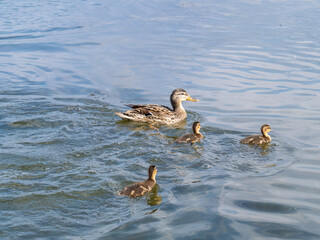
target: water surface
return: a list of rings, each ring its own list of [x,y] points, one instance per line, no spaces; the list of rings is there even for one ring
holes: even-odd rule
[[[0,80],[0,239],[320,239],[319,133],[320,52],[318,11],[320,4],[315,1],[204,1],[100,1],[34,1],[0,1]],[[169,105],[169,94],[177,87],[185,88],[191,96],[200,99],[197,103],[189,102],[183,103],[188,112],[188,119],[175,127],[160,126],[158,132],[148,126],[120,120],[113,112],[127,110],[126,103],[155,103]],[[116,192],[127,184],[145,179],[150,164],[158,167],[157,185],[149,195],[134,199],[117,196]],[[271,133],[273,142],[264,148],[239,144],[240,139],[250,134],[257,134],[263,123],[268,123],[276,131]],[[190,132],[193,121],[200,121],[205,139],[194,145],[178,145],[174,141],[178,136]]]

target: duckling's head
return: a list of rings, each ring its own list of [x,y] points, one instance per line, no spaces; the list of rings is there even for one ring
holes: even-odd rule
[[[266,136],[269,134],[267,133],[271,131],[271,127],[267,124],[265,124],[261,126],[261,133],[265,136]]]
[[[175,89],[172,93],[170,99],[173,106],[175,102],[176,103],[179,103],[183,101],[188,101],[186,100],[191,101],[197,102],[200,101],[189,96],[187,92],[183,89],[179,88],[177,89]]]
[[[149,173],[149,179],[154,180],[155,182],[155,177],[157,173],[157,169],[155,165],[151,165],[150,167],[149,165],[148,175]]]
[[[199,133],[201,126],[200,127],[200,122],[197,121],[193,123],[193,128],[192,126],[193,132],[195,134]]]

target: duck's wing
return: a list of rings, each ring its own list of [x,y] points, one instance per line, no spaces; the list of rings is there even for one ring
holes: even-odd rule
[[[136,197],[144,195],[144,194],[152,189],[152,186],[148,186],[150,185],[146,184],[146,181],[142,181],[144,182],[140,182],[134,183],[124,188],[123,189],[123,190],[119,192],[119,195],[124,195],[134,197]]]
[[[136,196],[138,192],[138,191],[136,190],[140,188],[138,187],[142,185],[142,182],[136,182],[138,183],[134,183],[127,186],[122,189],[119,193],[119,195],[123,195],[135,197]]]
[[[149,104],[145,104],[147,105],[126,105],[132,108],[136,113],[142,114],[146,116],[150,116],[159,117],[165,115],[172,115],[173,113],[173,111],[169,108],[167,106],[161,105]]]
[[[240,139],[240,143],[249,144],[261,144],[266,143],[266,139],[263,136],[259,135],[251,135],[253,136],[249,136],[241,140]]]
[[[196,134],[188,134],[184,135],[180,137],[175,141],[178,143],[193,143],[197,141],[199,139],[194,135]]]
[[[174,112],[169,108],[165,106],[161,105],[149,104],[145,104],[147,105],[126,105],[128,106],[132,108],[132,109],[127,111],[123,113],[115,113],[122,118],[138,121],[142,121],[146,122],[153,121],[167,121],[167,119],[172,119],[174,116]]]

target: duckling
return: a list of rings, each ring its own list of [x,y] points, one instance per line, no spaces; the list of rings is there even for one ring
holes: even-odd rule
[[[168,107],[161,105],[150,104],[142,105],[126,105],[133,109],[127,111],[123,113],[116,112],[115,114],[124,119],[142,122],[157,123],[171,125],[183,120],[187,117],[187,114],[181,103],[181,102],[186,100],[191,101],[198,102],[198,100],[189,96],[187,92],[183,89],[179,88],[173,91],[170,97],[171,104],[172,106],[172,110]]]
[[[124,195],[132,197],[138,197],[143,195],[147,192],[151,191],[154,186],[155,186],[156,182],[155,175],[156,177],[157,171],[156,167],[155,165],[151,165],[148,170],[149,178],[144,181],[140,182],[137,182],[123,188],[119,193],[119,195]]]
[[[187,134],[180,137],[175,141],[178,143],[189,143],[193,144],[198,141],[199,141],[205,137],[199,132],[201,127],[199,122],[194,122],[193,125],[192,130],[193,128],[193,133],[191,134]]]
[[[262,135],[255,135],[249,136],[241,140],[240,139],[240,143],[247,144],[254,144],[258,145],[262,144],[269,143],[271,142],[271,138],[268,134],[268,132],[272,131],[270,126],[266,124],[265,124],[261,126],[261,131]]]

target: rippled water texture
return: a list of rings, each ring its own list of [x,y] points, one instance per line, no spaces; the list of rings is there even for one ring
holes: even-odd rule
[[[123,1],[81,0],[69,1],[6,1],[0,2],[0,239],[320,239],[320,233],[320,148],[320,117],[320,44],[319,1],[204,1]],[[159,132],[146,125],[121,120],[113,112],[127,110],[126,103],[154,103],[169,105],[169,96],[173,89],[182,87],[201,101],[183,103],[188,112],[188,119],[175,127],[159,126]],[[126,185],[147,178],[147,167],[152,164],[157,165],[157,186],[145,196],[135,199],[119,196],[115,193]],[[239,140],[246,136],[259,133],[260,126],[266,123],[271,125],[273,143],[262,147],[240,145]],[[175,143],[176,137],[190,132],[193,121],[200,121],[205,139],[193,145]]]

